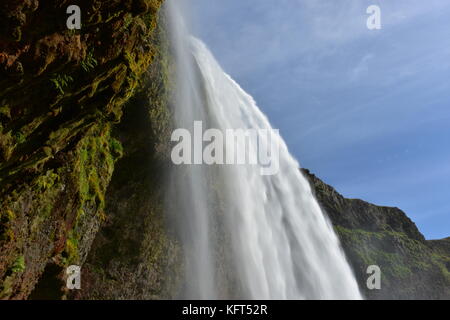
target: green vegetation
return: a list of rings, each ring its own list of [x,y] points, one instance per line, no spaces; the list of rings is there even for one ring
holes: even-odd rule
[[[2,160],[8,161],[10,158],[13,152],[15,145],[14,139],[11,134],[11,131],[4,133],[2,131],[3,128],[0,127],[0,156],[4,159]]]
[[[21,256],[19,256],[14,263],[11,269],[12,272],[16,273],[20,273],[25,271],[25,259],[23,255]]]
[[[25,142],[26,140],[26,139],[25,135],[21,132],[20,131],[15,134],[15,139],[17,144],[21,144]]]
[[[68,237],[66,241],[66,245],[65,250],[62,257],[63,257],[63,264],[67,266],[72,264],[76,264],[79,263],[79,247],[78,249],[79,243],[78,236],[73,232],[75,231],[70,231]]]
[[[335,229],[354,264],[361,266],[362,277],[364,274],[365,268],[370,265],[377,265],[381,267],[383,278],[383,283],[387,291],[395,287],[395,292],[403,291],[405,296],[411,295],[409,283],[414,283],[415,279],[421,275],[435,274],[435,278],[441,278],[446,279],[447,283],[441,285],[450,287],[450,274],[446,267],[446,261],[450,261],[450,256],[444,254],[440,255],[433,251],[423,242],[410,238],[404,233],[393,231],[379,231],[375,232],[358,229],[350,229],[335,225]]]
[[[2,116],[8,119],[12,118],[11,117],[10,108],[6,105],[4,105],[0,107],[0,116]]]
[[[110,149],[115,157],[117,158],[121,158],[123,155],[123,147],[121,143],[116,139],[115,138],[111,138],[110,141]]]
[[[53,84],[56,89],[62,94],[64,95],[65,93],[64,89],[69,86],[70,83],[74,81],[74,80],[71,76],[63,74],[54,74],[52,78],[50,80]]]
[[[13,32],[0,26],[3,38],[0,48],[1,61],[16,61],[11,65],[2,64],[0,71],[0,222],[0,298],[26,299],[40,279],[48,263],[56,264],[61,270],[69,263],[79,263],[87,257],[98,230],[110,212],[106,212],[106,193],[116,162],[127,151],[112,133],[116,124],[122,121],[122,110],[128,101],[151,76],[150,84],[155,92],[168,89],[156,84],[163,73],[157,68],[146,75],[158,52],[157,11],[163,0],[141,0],[136,7],[135,1],[128,1],[129,11],[122,5],[93,0],[84,19],[86,23],[82,31],[54,30],[54,12],[47,6],[42,6],[43,0],[37,0],[42,15],[49,21],[36,27],[26,23]],[[135,220],[140,228],[144,219],[154,231],[145,235],[151,257],[140,257],[141,261],[149,261],[145,268],[158,268],[155,283],[161,280],[162,260],[167,253],[162,228],[148,212],[140,212],[143,219]],[[158,96],[149,103],[146,115],[154,120],[149,131],[155,130],[155,136],[146,141],[145,147],[157,139],[164,139],[156,133],[166,128],[157,118],[165,118],[164,104]],[[9,10],[6,3],[0,3],[0,10],[12,12],[2,25],[7,26],[23,20],[35,10],[26,5]],[[135,238],[124,242],[132,253],[141,252],[138,231]],[[128,225],[129,219],[139,208],[135,205],[123,222]],[[155,192],[161,191],[153,175],[148,179],[156,184]],[[62,7],[64,1],[56,0],[55,6]],[[18,48],[12,57],[9,48]],[[162,209],[155,205],[155,212]],[[163,153],[159,148],[155,153]]]
[[[127,13],[128,14],[125,14],[122,27],[121,30],[123,32],[127,31],[129,27],[133,21],[133,18],[131,14]]]
[[[93,50],[92,50],[88,52],[85,59],[81,62],[81,66],[84,71],[87,72],[88,72],[94,69],[98,64],[97,60],[94,57]]]
[[[40,176],[35,180],[34,184],[38,189],[45,190],[51,189],[54,185],[59,179],[59,175],[55,173],[54,174],[54,170],[48,170],[45,175]]]
[[[78,190],[78,201],[79,205],[75,218],[74,225],[67,238],[63,258],[63,264],[78,263],[80,255],[80,239],[83,232],[83,226],[92,219],[103,221],[105,218],[104,207],[105,209],[105,193],[114,169],[114,163],[123,155],[123,149],[121,143],[110,136],[111,128],[108,124],[104,126],[92,127],[89,134],[79,143],[76,161],[73,174]]]

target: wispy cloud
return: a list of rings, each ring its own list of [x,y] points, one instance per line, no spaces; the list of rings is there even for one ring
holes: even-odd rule
[[[358,81],[361,77],[364,74],[368,74],[369,70],[369,62],[374,58],[374,54],[368,53],[370,54],[364,54],[363,56],[350,72],[349,77],[351,81],[351,82]]]
[[[450,39],[447,34],[450,29],[450,1],[436,0],[341,0],[337,1],[321,0],[226,0],[185,0],[193,11],[195,30],[211,48],[226,71],[249,91],[287,141],[292,152],[305,164],[346,191],[376,202],[398,203],[398,207],[409,208],[419,219],[425,219],[420,212],[442,212],[440,201],[431,195],[440,195],[440,190],[450,190],[450,176],[441,159],[450,159],[450,148],[445,148],[445,141],[450,141],[450,77]],[[366,28],[366,7],[378,3],[382,14],[382,30],[371,31]],[[400,169],[419,164],[432,167],[434,173],[416,183],[408,181],[408,171]],[[431,227],[426,230],[432,238],[444,231],[438,228],[436,220],[436,234]],[[426,185],[428,192],[421,195],[421,185]],[[428,199],[433,199],[436,207],[423,208],[432,205]],[[360,177],[359,183],[350,177]]]

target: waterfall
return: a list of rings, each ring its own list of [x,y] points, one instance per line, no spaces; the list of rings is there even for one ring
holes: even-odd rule
[[[183,286],[178,297],[193,299],[361,299],[358,286],[331,225],[315,199],[308,183],[299,170],[299,164],[290,154],[285,143],[276,133],[253,99],[228,75],[224,72],[207,47],[199,40],[191,36],[173,2],[168,2],[168,22],[176,69],[176,95],[173,109],[174,127],[194,131],[194,121],[201,121],[204,129],[215,128],[223,132],[229,129],[263,129],[273,133],[271,142],[278,145],[278,173],[270,175],[261,175],[262,164],[212,164],[174,165],[170,178],[167,202],[171,219],[175,224],[185,257],[183,266],[184,274]],[[256,152],[256,145],[249,145],[247,153]]]

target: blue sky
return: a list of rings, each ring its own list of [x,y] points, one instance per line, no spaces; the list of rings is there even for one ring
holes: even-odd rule
[[[186,0],[195,33],[208,45],[225,70],[248,92],[254,97],[260,107],[268,116],[275,128],[279,128],[290,149],[302,166],[310,169],[346,197],[359,198],[380,205],[400,207],[413,220],[428,239],[450,237],[450,0],[334,0]],[[368,30],[366,8],[373,3],[381,7],[382,30]]]

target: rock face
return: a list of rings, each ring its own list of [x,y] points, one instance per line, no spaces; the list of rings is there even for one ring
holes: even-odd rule
[[[346,199],[333,188],[323,182],[307,170],[301,170],[308,179],[319,202],[328,215],[340,239],[344,250],[357,278],[361,291],[367,299],[450,299],[450,238],[439,240],[427,241],[414,224],[399,208],[381,207],[356,199]],[[366,272],[369,265],[378,265],[381,270],[381,290],[369,290],[365,284],[369,276]]]
[[[167,59],[168,53],[167,44],[164,40],[164,34],[160,34],[158,41],[159,52],[145,76],[147,85],[137,92],[131,100],[126,104],[121,121],[113,131],[123,145],[123,156],[117,163],[105,196],[105,210],[107,218],[95,239],[83,268],[83,278],[86,285],[69,298],[82,299],[155,299],[170,298],[179,282],[179,266],[182,262],[180,248],[175,237],[170,234],[164,215],[166,174],[170,160],[170,117],[166,107],[167,96],[170,85],[166,76],[169,72]]]
[[[66,26],[68,1],[62,0],[1,0],[0,5],[0,299],[49,298],[63,298],[64,269],[69,265],[82,265],[88,259],[92,243],[96,249],[103,246],[105,241],[95,239],[101,224],[108,226],[122,223],[119,208],[126,193],[132,198],[133,189],[140,182],[121,188],[139,167],[133,167],[137,147],[130,142],[132,116],[123,123],[122,115],[130,105],[126,103],[144,87],[151,97],[141,97],[139,115],[147,123],[152,135],[161,135],[162,127],[167,126],[166,104],[163,100],[164,83],[163,68],[147,72],[150,65],[160,59],[158,13],[163,0],[84,0],[76,1],[82,12],[82,30],[68,30]],[[142,159],[152,163],[153,184],[161,179],[157,161],[151,161],[160,143],[150,135],[146,144],[142,143]],[[147,258],[158,264],[167,251],[163,236],[151,242],[145,232],[135,237],[137,242],[146,240],[146,245],[158,244],[158,252]],[[121,232],[127,241],[126,231],[137,223],[133,220],[151,211],[141,208],[134,213],[131,207],[125,214],[132,214],[127,228],[114,230],[113,235]],[[138,244],[118,240],[112,239],[119,254],[126,249],[121,244],[140,251]],[[162,234],[165,230],[156,222],[147,222]],[[154,221],[161,221],[156,213],[157,201],[152,206]],[[101,262],[109,267],[105,249]],[[112,262],[111,270],[123,270]],[[161,279],[153,273],[153,280],[156,284]],[[112,203],[110,199],[117,200],[117,208]],[[121,144],[126,141],[125,154]],[[102,234],[109,232],[106,226]],[[148,177],[150,173],[141,173]]]

